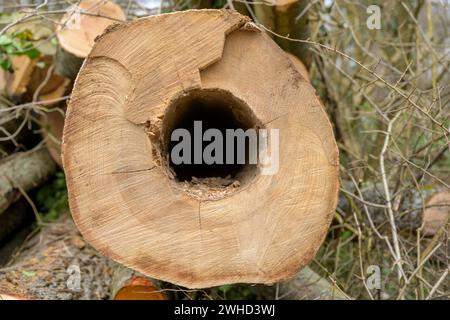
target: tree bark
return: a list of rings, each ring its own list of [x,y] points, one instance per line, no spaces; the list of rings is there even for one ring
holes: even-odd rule
[[[14,202],[20,198],[22,191],[26,192],[44,183],[55,171],[56,167],[47,150],[43,149],[39,149],[34,151],[16,153],[4,159],[0,160],[0,215]]]
[[[34,216],[29,204],[24,198],[21,198],[4,211],[0,213],[0,244],[4,243],[4,241],[10,238],[16,231],[25,226],[33,221]],[[0,256],[0,265],[2,260]]]
[[[309,38],[310,32],[308,17],[308,12],[304,11],[309,3],[309,1],[301,0],[275,0],[262,3],[254,3],[253,6],[257,21],[273,32],[284,37],[305,40]],[[302,60],[306,66],[310,66],[312,57],[308,45],[275,36],[271,34],[273,38],[282,49],[293,54]]]

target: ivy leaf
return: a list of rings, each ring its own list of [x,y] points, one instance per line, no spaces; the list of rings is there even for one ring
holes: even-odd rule
[[[34,59],[39,57],[40,55],[40,51],[38,49],[34,48],[30,49],[24,52],[24,54],[28,56],[30,59]]]
[[[0,60],[0,66],[3,70],[11,72],[13,71],[12,64],[10,60],[7,57]]]

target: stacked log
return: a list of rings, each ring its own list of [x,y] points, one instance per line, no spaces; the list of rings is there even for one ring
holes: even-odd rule
[[[29,215],[25,209],[28,204],[24,202],[22,195],[27,192],[45,183],[50,176],[55,172],[56,167],[47,150],[42,148],[34,151],[16,153],[6,158],[0,160],[0,241],[5,239],[29,220]],[[21,202],[15,206],[12,205],[22,198]]]
[[[82,0],[71,8],[63,17],[56,32],[59,45],[56,57],[55,67],[58,72],[68,78],[74,80],[84,60],[90,52],[96,38],[109,26],[115,23],[122,22],[126,20],[125,14],[121,8],[112,1]]]
[[[125,14],[119,6],[110,1],[83,0],[73,7],[62,17],[56,32],[59,43],[54,64],[55,71],[63,76],[63,80],[59,84],[52,92],[49,92],[40,98],[44,101],[56,101],[67,93],[71,84],[70,80],[74,80],[84,60],[92,48],[95,38],[101,34],[105,29],[112,24],[125,20]],[[53,103],[47,103],[49,109],[41,119],[42,134],[52,158],[62,168],[61,155],[61,142],[66,106],[65,101],[60,101]]]

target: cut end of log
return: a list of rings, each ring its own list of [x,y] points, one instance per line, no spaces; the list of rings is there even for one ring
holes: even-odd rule
[[[58,29],[56,34],[60,45],[64,50],[77,57],[84,58],[88,55],[94,45],[95,39],[98,36],[110,25],[121,21],[125,21],[126,17],[122,9],[116,4],[111,1],[83,0],[71,8],[61,21],[61,25]]]
[[[164,294],[160,292],[157,287],[153,284],[151,280],[140,277],[133,277],[127,281],[119,291],[114,296],[113,300],[166,300]]]
[[[4,294],[0,294],[0,301],[5,300],[5,301],[8,300],[30,300],[29,298],[25,297],[16,296]]]
[[[331,126],[313,88],[300,74],[286,55],[266,34],[245,28],[248,19],[234,12],[219,10],[193,10],[143,18],[110,30],[98,39],[79,73],[68,107],[62,146],[71,212],[78,227],[86,239],[106,256],[149,277],[163,280],[191,288],[209,287],[229,283],[272,283],[292,277],[313,258],[326,233],[336,206],[338,187],[338,153]],[[262,174],[265,164],[194,166],[175,163],[169,156],[175,147],[169,139],[175,129],[195,130],[195,120],[201,120],[202,126],[217,129],[277,129],[279,133],[279,140],[268,139],[267,149],[279,158],[278,167],[270,174]]]
[[[423,215],[423,227],[422,227],[424,235],[429,236],[433,236],[438,233],[442,229],[444,229],[450,218],[450,192],[443,191],[434,194],[428,199],[427,204],[429,207],[424,210]]]

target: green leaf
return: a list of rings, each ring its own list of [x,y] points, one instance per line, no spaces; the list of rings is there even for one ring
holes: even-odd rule
[[[17,38],[13,38],[11,43],[13,47],[17,49],[17,51],[22,51],[24,48],[22,42]]]
[[[8,45],[12,43],[12,39],[7,35],[4,35],[0,36],[0,46],[3,46]]]
[[[15,47],[12,44],[10,45],[5,46],[4,51],[5,49],[6,53],[11,54],[16,54],[17,51]]]
[[[12,62],[7,58],[0,60],[0,66],[3,70],[11,72],[13,71],[12,68]]]
[[[39,57],[40,55],[40,51],[38,49],[34,48],[31,49],[24,52],[24,54],[28,56],[30,59],[34,59]]]
[[[340,239],[343,241],[344,241],[351,237],[354,234],[351,231],[347,230],[343,231],[340,235]]]
[[[30,278],[35,276],[36,274],[36,272],[34,271],[29,271],[23,270],[22,273],[24,276]]]

